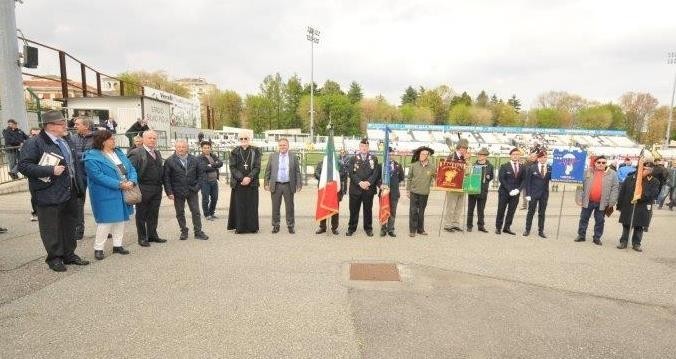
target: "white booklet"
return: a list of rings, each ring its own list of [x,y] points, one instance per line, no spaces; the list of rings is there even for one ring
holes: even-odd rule
[[[52,152],[50,153],[44,152],[38,164],[38,165],[43,166],[55,166],[59,165],[60,161],[64,159],[62,156]],[[47,177],[38,178],[44,182],[50,182],[52,178],[48,177]]]

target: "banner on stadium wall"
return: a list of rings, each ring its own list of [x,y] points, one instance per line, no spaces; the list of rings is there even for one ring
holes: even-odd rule
[[[367,123],[367,130],[383,130],[386,126],[392,130],[436,131],[447,132],[473,132],[496,133],[523,134],[530,134],[535,133],[539,134],[560,135],[577,135],[600,136],[622,136],[626,137],[626,131],[610,130],[596,130],[574,129],[539,128],[517,127],[495,127],[473,126],[437,125],[395,124],[373,123]]]
[[[557,182],[580,183],[584,182],[584,173],[586,165],[587,153],[586,151],[573,150],[567,149],[554,149],[553,154],[552,173],[551,180]]]
[[[200,105],[199,101],[182,97],[160,90],[145,86],[144,87],[144,96],[151,98],[155,98],[170,103],[170,109],[169,120],[171,126],[201,128],[201,119]]]

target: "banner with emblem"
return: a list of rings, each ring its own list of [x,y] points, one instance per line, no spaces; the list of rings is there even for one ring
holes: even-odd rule
[[[438,165],[436,173],[435,186],[436,190],[452,191],[457,192],[463,192],[463,185],[465,174],[465,162],[447,161],[440,161]]]
[[[482,189],[483,169],[484,171],[485,166],[477,165],[469,167],[469,173],[464,176],[463,185],[463,191],[469,194],[480,194]]]

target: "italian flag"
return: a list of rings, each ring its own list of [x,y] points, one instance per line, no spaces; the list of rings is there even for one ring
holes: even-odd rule
[[[316,221],[320,221],[326,219],[339,212],[339,205],[338,194],[341,190],[340,180],[340,176],[336,160],[335,149],[333,135],[333,130],[329,127],[329,137],[324,156],[319,184],[316,211]]]

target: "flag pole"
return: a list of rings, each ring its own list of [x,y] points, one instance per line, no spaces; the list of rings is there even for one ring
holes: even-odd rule
[[[557,228],[556,238],[558,241],[559,237],[560,229],[562,213],[564,201],[565,200],[566,186],[564,182],[563,186],[562,197],[561,201],[560,210]]]

